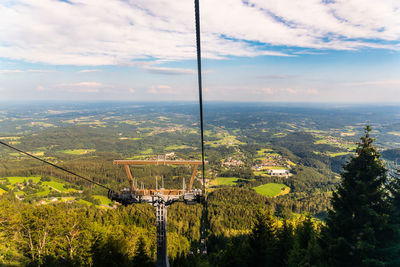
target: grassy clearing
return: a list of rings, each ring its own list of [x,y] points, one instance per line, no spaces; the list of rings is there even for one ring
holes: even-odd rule
[[[38,121],[36,122],[32,122],[26,125],[31,126],[33,127],[33,126],[48,127],[54,127],[55,125],[48,123]]]
[[[123,140],[132,140],[133,141],[140,140],[143,138],[137,137],[133,138],[125,137],[121,137],[118,139]]]
[[[110,199],[105,196],[101,195],[94,195],[93,198],[98,199],[100,201],[101,205],[111,206],[109,205],[112,201]]]
[[[76,191],[78,190],[71,188],[67,188],[69,189],[64,188],[65,183],[61,182],[53,181],[49,181],[51,182],[42,182],[42,184],[53,188],[53,189],[57,190],[61,192],[71,192]]]
[[[93,203],[86,201],[82,199],[78,199],[80,200],[76,201],[77,203],[84,204],[89,206],[93,205]]]
[[[339,134],[344,137],[349,136],[355,136],[356,134],[356,132],[343,132]]]
[[[1,195],[7,192],[8,191],[3,190],[5,189],[0,188],[0,195]]]
[[[277,133],[273,134],[274,137],[278,137],[279,138],[287,136],[287,134],[282,132]]]
[[[150,157],[157,156],[155,155],[150,154],[148,155],[136,155],[131,157],[127,157],[126,159],[131,160],[144,160]]]
[[[264,148],[260,150],[258,150],[256,155],[259,156],[264,156],[264,154],[274,151],[272,149],[268,148]]]
[[[139,153],[146,155],[150,155],[153,154],[153,149],[151,148],[144,150]]]
[[[213,136],[218,138],[218,140],[212,141],[206,141],[205,144],[210,146],[210,147],[229,146],[227,147],[241,145],[246,144],[236,139],[236,136],[231,135],[226,132],[220,132]]]
[[[211,181],[210,184],[214,186],[219,186],[223,185],[232,186],[236,185],[236,182],[241,178],[233,177],[217,177],[217,178]]]
[[[71,155],[81,155],[95,152],[97,150],[95,149],[73,149],[69,150],[64,150],[60,152]]]
[[[38,196],[45,196],[49,194],[51,190],[58,191],[62,193],[75,192],[77,192],[77,190],[73,188],[67,188],[69,189],[64,188],[64,185],[68,182],[54,180],[56,179],[51,177],[51,181],[42,181],[41,184],[44,190],[35,194]],[[11,189],[15,189],[17,183],[19,184],[23,184],[25,180],[28,183],[30,179],[35,184],[39,183],[41,178],[40,176],[33,176],[31,177],[7,177],[7,178],[10,183],[7,187]],[[0,178],[0,181],[4,179],[6,178]]]
[[[254,175],[259,176],[266,177],[270,177],[270,175],[268,175],[268,173],[264,171],[254,171]]]
[[[29,182],[27,181],[32,180],[32,182],[37,183],[40,181],[41,177],[37,176],[33,176],[31,177],[6,177],[10,183],[11,185],[15,185],[17,183],[21,184],[25,182],[23,181]]]
[[[189,146],[183,145],[178,145],[174,146],[169,146],[164,149],[166,150],[176,150],[190,148]]]
[[[9,141],[16,141],[20,139],[21,138],[23,137],[11,136],[7,136],[9,137],[0,137],[0,140]]]
[[[253,188],[256,192],[262,195],[269,197],[273,197],[286,194],[290,192],[290,188],[283,184],[272,183],[268,183]]]
[[[44,152],[42,151],[38,151],[34,152],[27,152],[35,156],[39,156],[40,157],[44,156]],[[12,152],[8,154],[11,156],[17,157],[22,156],[26,156],[22,154],[17,152]],[[12,143],[16,143],[14,142],[10,142],[10,144]]]
[[[44,191],[43,191],[36,193],[36,196],[43,196],[43,197],[48,195],[50,192],[51,191],[49,187],[44,187]]]
[[[329,153],[327,154],[331,157],[334,157],[346,155],[353,154],[352,152],[340,152],[336,153]]]
[[[123,123],[131,125],[139,125],[139,123],[135,121],[131,120],[123,120],[125,121],[120,121],[120,123]]]

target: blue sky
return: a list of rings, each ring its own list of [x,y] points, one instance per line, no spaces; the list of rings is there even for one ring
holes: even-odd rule
[[[283,0],[278,1],[268,0],[200,0],[202,31],[204,94],[206,100],[242,101],[307,102],[400,102],[400,2],[393,0],[354,0],[332,1],[305,0],[301,1]],[[0,2],[0,100],[126,100],[130,101],[197,100],[197,91],[193,2],[188,1],[144,0],[74,0],[66,1],[48,0],[8,0]]]

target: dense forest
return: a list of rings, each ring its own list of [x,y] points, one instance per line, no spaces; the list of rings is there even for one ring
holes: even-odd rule
[[[398,120],[392,107],[379,108],[288,107],[238,104],[234,106],[220,103],[207,105],[205,116],[207,121],[205,135],[207,191],[207,210],[201,205],[172,204],[168,209],[168,257],[173,266],[399,266],[399,259],[400,187],[396,171],[398,156]],[[107,199],[107,191],[67,173],[1,147],[0,176],[0,264],[8,266],[153,266],[156,258],[156,235],[154,207],[144,204],[124,207]],[[109,104],[104,105],[94,104],[68,104],[44,108],[34,105],[30,107],[7,108],[0,113],[0,140],[8,143],[117,191],[129,185],[123,167],[112,164],[114,159],[200,159],[199,132],[195,106],[185,103],[159,105],[156,110],[151,104],[132,105],[127,103]],[[180,188],[189,181],[192,171],[191,167],[165,166],[161,165],[132,168],[135,182],[145,188],[154,188],[157,182],[167,188]],[[272,176],[269,171],[282,168],[289,172],[289,176]],[[371,119],[372,130],[362,131],[367,117]],[[200,233],[205,226],[207,230],[206,244],[202,243]],[[199,174],[194,184],[194,188],[202,188]],[[373,143],[370,134],[378,138]],[[356,145],[360,135],[363,139]]]
[[[172,266],[379,266],[398,266],[400,259],[400,188],[399,177],[387,178],[387,172],[374,145],[368,128],[357,148],[356,153],[344,167],[341,180],[330,201],[331,205],[324,221],[312,218],[311,214],[314,201],[310,201],[308,206],[304,206],[305,201],[294,201],[288,198],[269,198],[256,194],[249,188],[222,188],[209,193],[207,222],[208,226],[207,255],[200,250],[200,223],[203,209],[201,205],[189,206],[177,203],[169,208],[168,235],[168,253]],[[64,204],[34,205],[18,201],[11,192],[1,196],[0,208],[0,260],[4,265],[63,266],[153,266],[155,257],[155,232],[153,211],[149,205],[136,205],[105,210],[78,204]]]

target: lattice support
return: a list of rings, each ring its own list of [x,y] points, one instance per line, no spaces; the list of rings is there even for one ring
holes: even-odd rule
[[[165,202],[161,201],[156,204],[156,213],[157,235],[157,262],[156,266],[159,267],[170,267],[167,254],[167,208],[165,204]]]

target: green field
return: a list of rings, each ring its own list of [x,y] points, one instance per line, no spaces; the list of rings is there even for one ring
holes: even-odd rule
[[[143,138],[137,137],[133,138],[125,137],[121,137],[118,139],[123,140],[132,140],[133,141],[140,140]]]
[[[92,203],[82,199],[78,199],[80,200],[76,201],[77,203],[84,204],[90,206],[91,206],[94,204]]]
[[[49,187],[44,187],[44,191],[43,191],[36,193],[36,196],[40,196],[43,197],[47,196],[50,192],[51,191]]]
[[[112,202],[108,197],[101,195],[94,195],[93,198],[98,199],[100,201],[101,205],[111,206],[109,204]]]
[[[169,146],[164,149],[166,150],[176,150],[190,148],[189,146],[183,145],[178,145],[174,146]]]
[[[51,178],[51,181],[42,181],[41,184],[43,188],[43,191],[38,192],[34,195],[39,196],[46,196],[53,190],[63,193],[74,192],[78,191],[77,190],[72,188],[65,189],[64,186],[67,183],[63,181],[58,181],[54,179],[56,178]],[[7,187],[11,189],[15,189],[17,183],[19,184],[23,184],[25,180],[27,183],[30,179],[35,184],[39,183],[41,178],[40,176],[33,176],[31,177],[7,177],[7,178],[10,183]],[[0,180],[1,180],[6,178],[0,178]]]
[[[290,189],[290,188],[283,184],[272,183],[268,183],[253,188],[256,192],[262,195],[269,197],[273,197],[289,193]]]
[[[218,138],[218,140],[212,141],[206,141],[205,144],[209,145],[210,147],[229,146],[227,147],[241,145],[246,144],[242,142],[238,140],[237,140],[236,136],[231,135],[225,132],[221,132],[211,136],[214,137]]]
[[[254,175],[258,176],[269,177],[271,176],[265,171],[254,171]]]
[[[153,149],[151,148],[144,150],[140,152],[142,154],[149,155],[153,154]]]
[[[0,137],[0,140],[11,141],[15,141],[21,138],[22,137],[14,136],[11,136],[7,137]]]
[[[265,148],[257,151],[257,156],[264,156],[264,154],[274,151],[273,150],[269,148]]]
[[[7,192],[8,191],[3,190],[5,189],[0,188],[0,195],[1,195]]]
[[[34,176],[30,177],[7,177],[7,178],[11,185],[16,185],[14,184],[19,183],[21,184],[25,182],[23,181],[29,182],[27,181],[31,180],[35,183],[38,183],[40,181],[41,177],[37,176]],[[1,177],[0,179],[2,179]]]
[[[331,157],[334,157],[346,155],[353,154],[352,152],[340,152],[336,153],[329,153],[327,154]]]
[[[71,155],[81,155],[89,153],[92,153],[96,151],[95,149],[73,149],[69,150],[64,150],[60,152]]]
[[[236,185],[236,182],[241,178],[233,177],[217,177],[216,179],[210,182],[211,185],[216,186],[225,185],[232,186]]]

